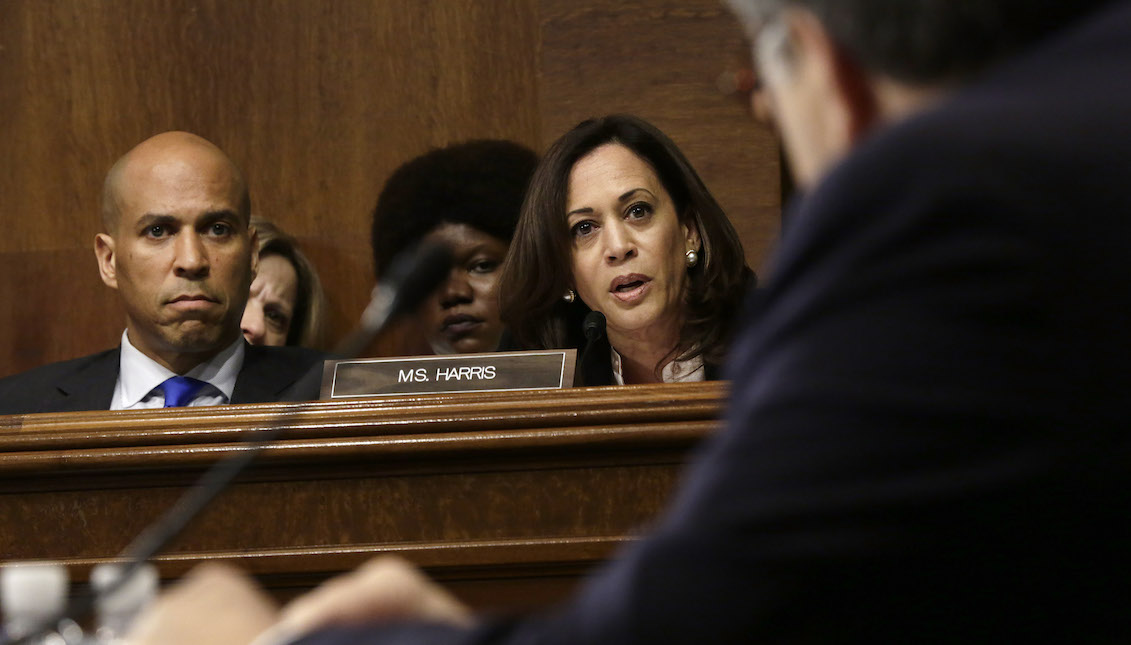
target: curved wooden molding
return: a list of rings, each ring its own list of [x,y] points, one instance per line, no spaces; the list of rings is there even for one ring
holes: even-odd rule
[[[332,436],[339,437],[378,434],[411,434],[547,427],[567,427],[598,424],[617,425],[665,421],[708,420],[716,418],[727,389],[725,383],[694,383],[684,384],[598,388],[574,388],[552,391],[427,395],[300,403],[225,406],[129,411],[104,411],[0,416],[0,452],[70,448],[205,443],[240,440],[245,432],[284,425],[289,439]]]
[[[616,546],[630,540],[663,509],[691,447],[715,428],[727,393],[726,384],[710,383],[525,392],[455,394],[324,402],[116,412],[0,416],[0,559],[55,558],[71,563],[78,580],[92,564],[112,558],[220,457],[252,448],[246,441],[281,423],[286,431],[264,447],[251,467],[157,560],[164,577],[176,577],[200,559],[223,559],[248,568],[280,596],[291,595],[379,553],[399,553],[419,563],[477,606],[513,606],[557,597]]]

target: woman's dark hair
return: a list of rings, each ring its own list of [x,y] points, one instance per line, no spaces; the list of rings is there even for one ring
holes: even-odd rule
[[[524,194],[538,161],[536,153],[521,144],[504,140],[475,140],[433,150],[398,167],[385,183],[373,213],[371,240],[377,277],[382,275],[398,252],[413,245],[443,223],[465,224],[508,243],[514,232]]]
[[[302,252],[295,239],[269,220],[253,214],[250,219],[251,226],[257,230],[258,258],[277,255],[289,261],[295,270],[297,278],[296,300],[294,304],[291,323],[286,339],[286,345],[321,348],[324,338],[325,295],[317,272],[314,266]]]
[[[612,143],[623,145],[649,164],[672,199],[681,222],[694,221],[703,243],[699,263],[690,269],[684,320],[678,347],[672,349],[679,361],[701,356],[707,363],[721,364],[728,344],[732,325],[748,287],[754,286],[753,272],[746,266],[742,245],[732,225],[689,162],[669,138],[652,125],[632,115],[613,115],[584,121],[556,141],[542,159],[528,189],[522,212],[499,282],[501,315],[519,345],[536,348],[557,348],[581,345],[581,323],[588,309],[578,298],[572,305],[563,302],[563,295],[571,285],[571,240],[566,213],[569,177],[576,162],[601,145]]]

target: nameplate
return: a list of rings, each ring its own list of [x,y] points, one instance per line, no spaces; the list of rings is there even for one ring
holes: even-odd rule
[[[326,400],[362,397],[461,392],[509,391],[531,389],[556,389],[572,386],[576,359],[576,349],[537,351],[509,352],[326,361],[320,398]]]

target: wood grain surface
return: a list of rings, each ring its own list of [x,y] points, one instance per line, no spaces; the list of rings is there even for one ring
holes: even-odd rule
[[[647,527],[665,505],[690,449],[713,430],[727,391],[723,383],[573,389],[546,398],[530,392],[434,395],[388,399],[0,417],[0,560],[52,558],[68,562],[77,580],[84,580],[90,567],[115,555],[220,457],[249,449],[245,440],[282,421],[287,431],[157,559],[162,578],[173,579],[203,559],[222,559],[245,566],[283,599],[381,553],[399,553],[420,564],[477,607],[518,607],[559,598],[590,568]]]
[[[116,158],[152,133],[184,128],[217,142],[242,167],[250,183],[255,211],[276,221],[299,238],[323,276],[330,301],[330,338],[341,337],[360,313],[373,282],[368,236],[370,214],[385,178],[400,164],[430,148],[474,137],[512,138],[540,150],[583,117],[617,111],[632,111],[654,121],[683,148],[740,229],[752,265],[762,265],[779,224],[778,154],[770,132],[748,120],[743,107],[715,89],[715,77],[732,65],[740,42],[738,27],[715,0],[654,0],[608,3],[597,0],[339,0],[331,3],[302,0],[4,0],[0,5],[0,137],[6,146],[0,181],[0,295],[7,311],[0,326],[0,376],[114,345],[124,324],[115,293],[97,281],[91,242],[98,229],[98,196],[105,172]],[[420,345],[410,326],[392,333],[370,350],[373,355],[395,355]]]

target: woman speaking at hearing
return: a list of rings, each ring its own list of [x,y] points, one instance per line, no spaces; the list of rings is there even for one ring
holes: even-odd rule
[[[755,284],[734,228],[684,156],[664,133],[635,116],[617,115],[583,122],[555,142],[540,163],[531,182],[500,283],[501,313],[518,345],[540,348],[583,347],[577,372],[583,385],[599,385],[712,380],[718,378],[732,328],[746,291]]]

